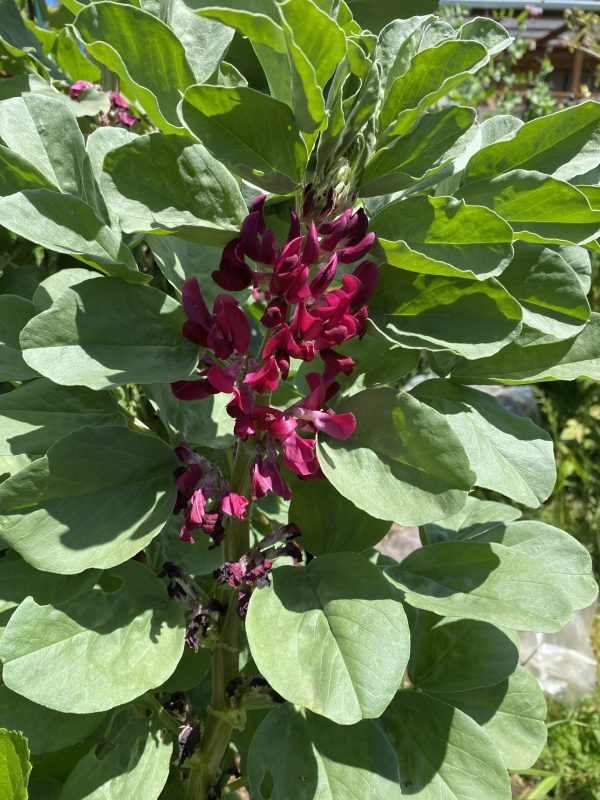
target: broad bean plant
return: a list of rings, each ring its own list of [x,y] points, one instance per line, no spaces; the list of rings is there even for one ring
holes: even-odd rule
[[[589,555],[567,532],[527,518],[553,491],[555,468],[551,438],[531,420],[508,412],[485,386],[600,377],[600,317],[589,308],[590,257],[600,235],[600,104],[588,102],[525,124],[509,115],[478,122],[475,109],[447,101],[447,95],[512,43],[498,22],[479,17],[455,29],[432,14],[398,19],[405,3],[332,0],[136,0],[132,2],[62,0],[66,24],[49,28],[23,17],[12,0],[0,1],[0,214],[3,274],[0,278],[0,725],[0,794],[8,800],[202,800],[249,795],[254,800],[510,800],[509,771],[531,768],[545,742],[545,702],[535,679],[519,663],[519,631],[557,632],[597,595]],[[421,546],[398,563],[375,549],[393,524],[418,527]]]

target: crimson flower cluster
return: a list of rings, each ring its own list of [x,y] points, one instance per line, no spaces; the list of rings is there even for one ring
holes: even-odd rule
[[[194,378],[174,383],[171,389],[180,400],[198,400],[221,392],[232,395],[226,410],[235,421],[234,431],[239,440],[252,440],[256,450],[252,468],[252,495],[255,500],[272,492],[288,500],[292,495],[280,471],[280,463],[304,478],[315,478],[321,475],[316,452],[315,432],[322,431],[342,441],[352,435],[357,424],[351,413],[336,414],[327,404],[340,387],[335,377],[352,372],[354,361],[333,349],[363,332],[368,313],[366,303],[374,291],[379,277],[379,267],[372,261],[363,261],[349,274],[338,275],[340,265],[354,264],[368,254],[376,235],[367,232],[368,222],[364,209],[347,210],[331,220],[329,208],[315,212],[311,187],[305,194],[302,221],[293,210],[287,241],[281,246],[265,220],[265,195],[254,199],[239,235],[224,248],[219,267],[212,276],[217,285],[230,292],[251,287],[255,298],[267,304],[260,321],[268,330],[261,353],[256,357],[249,353],[251,333],[248,319],[232,294],[218,294],[210,313],[196,277],[188,278],[182,289],[182,303],[188,318],[182,333],[203,348],[199,373]],[[324,370],[307,373],[308,394],[283,411],[269,405],[269,397],[288,376],[291,358],[311,362],[320,355]]]
[[[118,125],[126,128],[130,128],[138,122],[139,118],[133,115],[130,110],[129,105],[123,96],[117,92],[112,91],[108,93],[110,101],[110,110],[105,114],[98,115],[98,121],[100,125],[107,126]],[[85,80],[78,80],[69,87],[68,93],[70,98],[79,102],[84,99],[86,94],[91,88],[102,92],[102,87]]]

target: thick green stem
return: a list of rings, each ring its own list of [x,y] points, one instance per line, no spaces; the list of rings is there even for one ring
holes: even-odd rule
[[[191,769],[186,784],[185,800],[206,800],[209,790],[218,780],[223,759],[227,751],[234,727],[224,717],[232,713],[227,694],[227,686],[239,673],[239,657],[245,642],[245,634],[242,622],[237,615],[237,597],[232,589],[222,589],[221,601],[227,604],[227,610],[221,626],[220,639],[213,652],[211,668],[212,689],[211,694],[211,708],[214,713],[209,715],[199,751],[190,760]],[[247,508],[244,520],[229,518],[223,545],[223,554],[225,561],[237,561],[249,548],[249,533],[252,508],[252,502]],[[251,494],[250,467],[254,456],[253,447],[246,448],[245,444],[239,441],[231,478],[232,490],[247,497]]]

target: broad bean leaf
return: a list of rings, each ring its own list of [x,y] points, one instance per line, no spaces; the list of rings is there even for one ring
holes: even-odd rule
[[[396,800],[398,796],[398,762],[387,738],[374,722],[366,720],[353,725],[338,726],[323,717],[298,709],[286,704],[270,713],[263,721],[253,737],[248,760],[248,766],[252,795],[255,800],[287,800],[292,797],[298,800],[364,800],[367,796],[379,800]]]
[[[519,646],[518,635],[485,622],[448,617],[442,618],[426,611],[418,611],[416,617],[416,622],[411,631],[411,656],[408,668],[412,684],[417,688],[428,693],[445,694],[491,686],[504,680],[514,672],[519,662]]]
[[[174,471],[179,464],[172,450],[158,438],[133,432],[129,428],[112,427],[82,428],[62,438],[51,447],[47,454],[0,484],[0,537],[5,545],[12,547],[36,568],[64,574],[74,574],[90,568],[108,568],[133,557],[158,534],[169,517],[175,501]]]
[[[470,73],[474,72],[489,59],[485,47],[474,41],[446,41],[439,45],[416,54],[413,59],[407,72],[394,80],[388,93],[380,113],[379,122],[381,132],[380,139],[384,145],[390,138],[408,132],[424,108],[431,105],[461,83]]]
[[[102,711],[130,701],[164,682],[175,669],[184,648],[184,622],[181,607],[169,600],[165,585],[141,564],[130,561],[113,571],[122,583],[118,589],[106,593],[99,588],[57,605],[39,605],[28,597],[14,613],[0,641],[0,656],[4,664],[3,679],[7,687],[32,701],[63,712],[84,714]]]
[[[507,679],[490,687],[434,696],[464,713],[477,722],[490,738],[495,748],[501,756],[506,768],[513,770],[527,770],[536,762],[546,741],[546,704],[544,696],[535,678],[524,667],[517,667],[515,673]]]
[[[222,254],[222,249],[210,245],[194,242],[172,235],[166,236],[159,234],[147,234],[145,239],[151,250],[155,260],[162,273],[173,286],[180,291],[186,279],[192,276],[197,277],[207,304],[211,308],[216,297],[222,290],[212,279],[211,274],[217,267]]]
[[[462,383],[504,383],[511,384],[528,383],[551,380],[573,380],[582,377],[600,381],[600,314],[592,312],[589,323],[576,338],[565,341],[526,346],[522,346],[517,342],[512,343],[493,356],[470,361],[459,360],[452,369],[452,379]]]
[[[341,352],[355,359],[355,366],[352,375],[347,379],[342,375],[338,376],[338,380],[341,385],[342,394],[354,394],[371,386],[384,385],[396,385],[417,367],[420,355],[418,350],[405,348],[378,337],[368,335],[361,339],[350,340],[337,348]]]
[[[94,389],[101,389],[134,382],[172,381],[189,376],[197,363],[198,347],[184,338],[181,331],[185,316],[178,302],[155,288],[127,283],[117,278],[90,280],[67,289],[48,310],[34,318],[21,333],[21,343],[27,364],[55,382],[64,385],[82,385]]]
[[[380,716],[401,684],[409,653],[409,631],[404,610],[381,572],[361,556],[353,553],[337,553],[319,556],[306,567],[281,566],[273,571],[271,586],[255,591],[251,597],[246,624],[251,654],[260,671],[276,691],[288,700],[344,725]]]
[[[445,541],[449,539],[461,539],[466,538],[494,527],[499,523],[514,521],[521,516],[521,512],[509,505],[492,501],[484,501],[470,495],[465,506],[456,514],[446,519],[425,525],[423,529],[426,537],[427,543],[432,544],[438,541]]]
[[[142,0],[141,6],[143,10],[152,13],[168,24],[175,33],[183,45],[187,61],[194,74],[195,82],[202,83],[208,80],[219,66],[235,33],[233,29],[218,22],[199,16],[182,0]]]
[[[254,44],[264,45],[280,53],[286,52],[286,42],[281,26],[281,20],[275,0],[220,0],[216,2],[209,0],[188,0],[187,4],[200,15],[216,19],[237,30]]]
[[[86,141],[86,147],[94,175],[99,183],[103,173],[103,163],[107,153],[138,138],[137,134],[124,128],[110,127],[99,127],[90,133]]]
[[[397,694],[383,718],[384,728],[397,754],[399,760],[401,796],[409,796],[415,800],[469,800],[474,797],[489,800],[510,800],[511,794],[509,779],[502,760],[491,739],[477,723],[464,713],[432,697],[409,690],[403,690]]]
[[[440,412],[460,440],[467,454],[471,467],[476,474],[476,485],[499,492],[522,504],[536,508],[551,494],[556,478],[556,471],[551,437],[528,418],[516,415],[506,409],[493,397],[474,389],[439,379],[422,382],[412,392],[413,396]]]
[[[0,456],[24,456],[30,461],[45,455],[50,446],[63,436],[85,426],[96,426],[125,424],[125,419],[116,402],[109,394],[96,392],[83,387],[61,387],[41,377],[23,384],[14,390],[0,394]]]
[[[106,798],[133,798],[137,795],[145,800],[157,800],[168,778],[173,748],[170,736],[159,724],[154,717],[140,716],[131,711],[128,720],[113,738],[103,746],[92,748],[81,760],[69,775],[60,795],[62,800],[102,800]]]
[[[0,296],[0,380],[4,381],[19,380],[26,380],[37,377],[38,373],[24,362],[19,341],[19,336],[23,328],[36,315],[35,306],[30,300],[14,295],[6,294]]]
[[[292,487],[292,499],[289,509],[289,521],[297,525],[301,532],[300,544],[313,555],[343,551],[364,551],[381,541],[389,530],[392,523],[374,518],[360,509],[335,489],[328,480],[312,481],[294,480]]]
[[[476,41],[484,45],[490,56],[498,54],[507,48],[514,40],[503,25],[489,17],[480,16],[472,19],[461,26],[458,33],[460,39]]]
[[[492,178],[515,169],[532,170],[548,174],[562,180],[569,181],[586,173],[600,164],[600,103],[588,101],[533,120],[523,125],[509,141],[497,142],[481,149],[470,161],[465,174],[465,181],[469,183],[488,177]]]
[[[575,605],[556,583],[554,576],[544,574],[533,557],[503,545],[480,542],[446,541],[425,546],[413,552],[398,565],[388,568],[387,572],[392,581],[404,591],[406,602],[417,608],[433,612],[441,616],[459,616],[490,623],[511,629],[556,632],[566,624]]]
[[[177,112],[180,93],[197,80],[186,58],[184,46],[175,33],[163,22],[151,14],[131,5],[105,0],[101,0],[81,9],[75,20],[75,26],[91,56],[117,74],[125,81],[154,124],[167,133],[181,132],[181,125]]]
[[[377,290],[368,304],[374,322],[388,340],[411,348],[435,351],[448,350],[470,359],[495,354],[518,335],[521,327],[522,311],[520,306],[495,279],[480,281],[437,275],[417,274],[387,265],[382,268]]]
[[[509,264],[513,256],[512,240],[513,236],[510,226],[494,213],[478,206],[469,206],[453,198],[417,196],[389,205],[372,218],[371,227],[377,234],[388,263],[407,271],[481,280],[502,273]]]
[[[464,540],[479,542],[494,542],[505,546],[516,552],[525,554],[534,558],[545,575],[553,579],[556,586],[563,590],[575,609],[589,606],[598,595],[598,588],[592,573],[591,557],[587,549],[568,533],[542,522],[533,520],[524,520],[507,523],[498,523],[492,528],[460,537]]]
[[[586,197],[574,186],[536,171],[516,169],[495,177],[468,184],[457,193],[469,204],[485,206],[493,210],[509,223],[518,238],[525,241],[560,244],[584,244],[597,238],[600,232],[600,212],[592,209]]]
[[[80,268],[67,268],[53,274],[41,281],[33,295],[33,302],[36,308],[37,314],[50,308],[54,301],[68,288],[91,278],[98,278],[101,276],[96,272]]]
[[[68,747],[87,738],[98,727],[105,715],[101,712],[93,714],[75,714],[63,713],[34,703],[4,686],[0,686],[0,713],[3,723],[9,727],[23,732],[27,739],[30,752],[35,755],[54,752]]]
[[[463,506],[474,479],[463,446],[442,415],[404,392],[398,393],[391,389],[380,388],[364,391],[342,401],[336,408],[337,413],[353,413],[357,423],[356,431],[347,441],[341,441],[320,435],[318,447],[320,464],[325,475],[338,492],[371,516],[405,525],[418,525],[451,515]],[[438,447],[438,441],[445,441],[443,450]]]
[[[16,152],[3,145],[0,145],[0,196],[12,195],[24,189],[35,189],[39,188],[56,189],[54,185],[34,166]]]
[[[181,110],[182,117],[189,130],[198,137],[213,155],[236,173],[252,183],[269,191],[284,194],[295,189],[301,181],[307,160],[307,150],[295,122],[293,113],[287,105],[267,95],[247,87],[228,87],[204,85],[192,87],[186,91]]]
[[[60,253],[65,253],[98,268],[109,275],[122,277],[130,282],[147,283],[150,277],[139,272],[134,258],[117,233],[102,222],[91,207],[82,200],[74,196],[46,189],[23,190],[0,199],[0,213],[4,227],[16,234],[41,246]]]
[[[1,589],[0,594],[0,614],[6,612],[17,607],[27,596],[32,596],[37,603],[41,605],[62,602],[78,595],[92,588],[99,578],[100,573],[96,570],[88,570],[75,575],[64,575],[37,570],[12,551],[7,551],[0,560]]]
[[[227,414],[226,407],[230,397],[222,393],[196,401],[180,401],[174,395],[168,383],[146,385],[145,389],[150,399],[174,444],[185,441],[191,445],[216,449],[226,449],[235,444],[236,439],[232,432],[233,428],[232,418]]]
[[[27,788],[31,767],[29,760],[29,751],[27,739],[19,732],[0,727],[0,790],[7,800],[27,800],[28,796]]]
[[[394,140],[387,146],[377,151],[369,161],[362,177],[360,192],[363,197],[386,194],[411,187],[420,179],[442,167],[447,159],[446,155],[450,149],[473,124],[476,115],[473,109],[457,106],[451,106],[440,111],[424,115],[411,132]]]
[[[223,246],[237,234],[246,212],[246,206],[235,179],[228,170],[211,156],[205,148],[186,137],[153,133],[138,137],[129,143],[110,151],[105,158],[102,188],[119,221],[120,227],[126,232],[147,232],[170,233],[210,245]],[[155,180],[158,173],[162,176],[160,181]]]
[[[571,338],[581,331],[589,319],[590,309],[585,292],[577,275],[561,255],[548,247],[518,241],[515,246],[515,255],[508,268],[504,271],[500,280],[502,284],[521,305],[523,312],[523,322],[529,327],[549,335],[557,341]]]
[[[0,136],[6,145],[28,161],[52,184],[64,192],[80,198],[102,217],[105,212],[104,203],[100,196],[86,151],[84,141],[76,119],[62,101],[40,94],[32,93],[5,101],[1,104],[0,123]]]

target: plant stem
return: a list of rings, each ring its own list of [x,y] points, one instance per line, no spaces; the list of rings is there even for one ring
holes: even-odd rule
[[[237,595],[231,588],[222,588],[220,600],[227,604],[227,611],[222,622],[220,641],[213,651],[211,670],[212,683],[211,698],[211,707],[214,711],[227,713],[232,711],[227,694],[227,686],[239,673],[239,656],[245,642],[245,634],[242,622],[237,614]],[[222,761],[227,751],[233,729],[232,725],[220,716],[210,714],[202,738],[200,749],[190,760],[190,772],[186,783],[185,800],[206,800],[209,790],[218,780]],[[224,561],[237,561],[249,548],[249,534],[252,505],[250,501],[243,521],[232,517],[228,520],[223,547]],[[238,442],[231,478],[232,491],[248,497],[250,493],[250,469],[254,453],[252,444],[247,448],[243,442]]]

